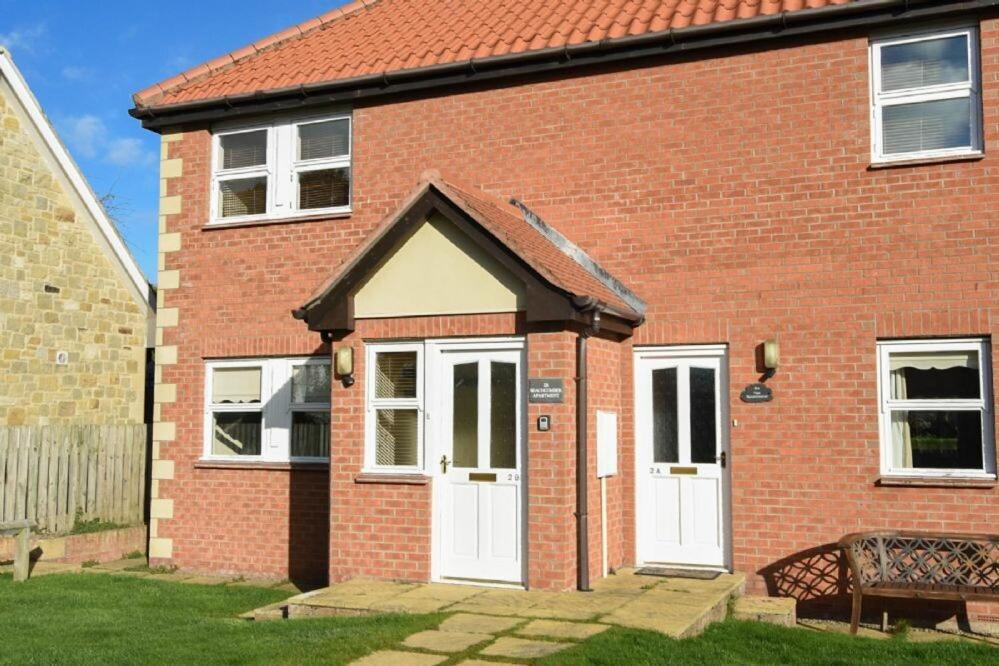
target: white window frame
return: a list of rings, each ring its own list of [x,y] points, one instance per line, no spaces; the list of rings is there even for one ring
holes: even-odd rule
[[[425,368],[424,363],[424,343],[371,343],[366,345],[365,354],[365,366],[367,377],[365,383],[365,444],[363,472],[373,474],[425,473],[426,467],[424,438],[426,414],[424,399]],[[416,464],[411,466],[381,465],[376,464],[376,443],[375,432],[377,420],[376,413],[379,409],[415,409],[417,413],[417,457]],[[416,398],[375,398],[375,378],[377,354],[386,352],[415,352],[417,373],[416,384]]]
[[[284,358],[250,358],[215,360],[205,361],[204,439],[202,460],[220,462],[294,462],[327,463],[329,459],[322,457],[290,456],[290,435],[293,411],[327,412],[331,411],[331,403],[308,403],[292,404],[291,399],[291,380],[293,367],[304,365],[330,365],[330,359],[313,357],[288,357]],[[243,412],[258,411],[262,412],[261,452],[260,456],[217,455],[212,453],[214,412]],[[261,403],[216,405],[212,403],[214,370],[222,368],[261,368]]]
[[[874,164],[958,156],[980,156],[983,150],[982,123],[980,50],[977,26],[966,26],[930,29],[899,35],[872,38],[870,44],[871,97],[872,119],[871,153]],[[970,98],[971,114],[971,146],[933,150],[886,154],[883,150],[883,111],[885,107],[906,104],[961,98]],[[957,36],[967,36],[969,75],[969,81],[882,92],[881,50],[885,47]]]
[[[265,123],[226,125],[213,129],[211,162],[212,172],[209,225],[220,226],[288,220],[297,218],[346,214],[352,211],[353,170],[352,165],[353,139],[352,114],[344,112],[303,118],[282,118]],[[313,209],[299,209],[299,174],[309,171],[347,167],[350,174],[348,205]],[[330,158],[298,160],[298,127],[305,125],[346,119],[348,126],[347,154]],[[219,208],[219,185],[225,181],[259,176],[267,176],[267,206],[264,214],[222,217]],[[221,137],[262,130],[267,132],[267,165],[221,170]]]
[[[995,479],[995,440],[994,436],[990,346],[987,339],[926,339],[881,341],[877,343],[878,361],[879,423],[882,476],[948,478]],[[946,469],[912,468],[896,466],[892,456],[891,412],[898,410],[917,410],[980,411],[982,419],[983,466],[979,469]],[[948,351],[978,351],[980,390],[978,399],[933,399],[898,400],[891,398],[890,357],[891,353],[924,352],[943,352]]]
[[[968,25],[956,27],[929,29],[908,34],[872,38],[870,48],[871,90],[871,162],[878,164],[944,157],[971,156],[981,155],[983,151],[980,50],[977,26]],[[918,151],[907,153],[885,153],[883,149],[883,112],[885,107],[912,103],[964,98],[971,99],[971,146]],[[968,36],[968,69],[970,80],[962,82],[881,92],[881,51],[884,47],[958,36]]]

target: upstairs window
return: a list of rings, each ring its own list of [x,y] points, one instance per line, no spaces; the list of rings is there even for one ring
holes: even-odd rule
[[[995,447],[992,431],[991,365],[988,344],[981,340],[915,340],[883,342],[879,344],[883,471],[888,474],[955,476],[982,476],[995,474]]]
[[[278,122],[263,126],[217,131],[214,140],[212,222],[219,224],[266,221],[300,216],[346,212],[350,210],[351,180],[351,120],[348,115],[318,119]]]
[[[973,28],[962,28],[873,41],[871,46],[873,119],[872,157],[875,162],[883,162],[976,154],[982,151],[978,31]]]

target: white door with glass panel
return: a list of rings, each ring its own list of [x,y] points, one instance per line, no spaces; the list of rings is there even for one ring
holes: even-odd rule
[[[432,346],[437,362],[428,389],[439,398],[433,420],[434,457],[429,461],[434,474],[439,558],[435,567],[438,578],[520,584],[523,580],[523,500],[522,496],[523,434],[523,351],[519,348],[473,350],[461,345],[450,346]]]
[[[725,347],[643,350],[636,353],[636,454],[638,561],[642,563],[662,563],[714,567],[727,567],[727,408]]]

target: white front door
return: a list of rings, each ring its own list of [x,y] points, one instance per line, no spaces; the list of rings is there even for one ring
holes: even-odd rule
[[[725,467],[727,452],[727,367],[724,347],[643,349],[636,351],[636,414],[637,558],[639,562],[717,567],[727,567],[727,534],[728,475]]]
[[[518,584],[523,583],[523,445],[524,371],[522,344],[472,349],[467,345],[438,344],[434,346],[437,361],[429,389],[438,398],[431,430],[435,453],[430,462],[434,473],[438,559],[434,567],[438,579]]]

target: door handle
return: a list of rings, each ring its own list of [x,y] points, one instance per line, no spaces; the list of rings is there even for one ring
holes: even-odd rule
[[[727,464],[727,452],[723,451],[718,457],[717,459],[720,464],[721,468],[725,468]]]
[[[440,464],[442,473],[447,473],[448,466],[450,462],[446,455],[441,456]]]

